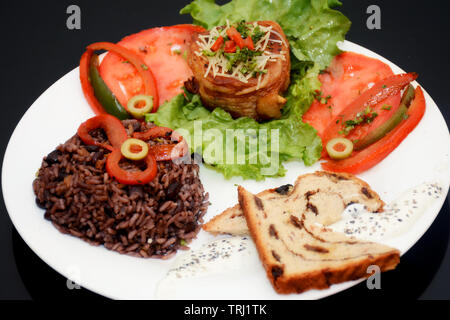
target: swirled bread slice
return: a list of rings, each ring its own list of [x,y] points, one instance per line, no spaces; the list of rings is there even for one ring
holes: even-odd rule
[[[384,245],[348,237],[344,234],[335,232],[322,226],[317,225],[317,217],[323,209],[334,213],[343,209],[343,202],[340,194],[332,193],[322,193],[315,199],[314,189],[302,188],[302,183],[298,183],[291,194],[263,198],[246,191],[243,187],[238,187],[239,202],[245,217],[249,230],[267,274],[273,286],[278,293],[298,293],[311,289],[324,289],[334,284],[370,276],[366,269],[372,265],[377,265],[381,271],[386,271],[394,268],[399,263],[400,251]],[[302,189],[299,194],[295,189]],[[328,218],[334,219],[334,215]]]
[[[338,221],[344,208],[350,204],[357,203],[365,205],[368,210],[374,212],[382,212],[384,204],[377,193],[373,191],[367,183],[351,174],[320,171],[300,176],[296,181],[295,186],[289,185],[282,186],[278,188],[266,190],[256,195],[263,200],[291,195],[293,197],[304,197],[308,195],[309,203],[310,207],[317,210],[316,221],[326,226]],[[249,235],[249,230],[239,203],[218,215],[202,226],[204,230],[213,234]],[[335,207],[329,207],[324,199],[331,198],[341,199]]]

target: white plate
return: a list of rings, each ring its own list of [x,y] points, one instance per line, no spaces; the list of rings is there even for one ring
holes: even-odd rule
[[[78,68],[60,79],[35,101],[18,124],[9,142],[4,159],[2,177],[2,185],[5,202],[11,219],[18,232],[32,250],[51,267],[64,276],[75,280],[83,287],[104,296],[116,299],[154,299],[156,284],[163,278],[173,261],[134,258],[116,253],[101,247],[93,247],[77,238],[61,234],[43,217],[44,211],[37,207],[32,189],[32,182],[44,156],[75,134],[80,123],[94,115],[84,98],[79,81]],[[438,108],[429,95],[425,92],[427,109],[424,117],[418,126],[397,149],[378,165],[360,176],[372,186],[386,202],[391,201],[404,190],[427,181],[440,181],[447,193],[450,179],[449,163],[450,145],[449,131]],[[195,286],[185,299],[314,299],[324,297],[343,290],[358,282],[349,282],[333,286],[327,290],[314,290],[298,295],[277,295],[270,285],[261,265],[249,265],[249,272],[233,274],[233,280],[226,276],[216,276],[212,290]],[[288,171],[286,177],[262,182],[244,181],[240,179],[225,180],[217,172],[201,167],[201,178],[212,203],[205,218],[205,222],[226,208],[236,203],[236,183],[241,184],[251,191],[255,192],[274,186],[293,182],[298,175],[320,169],[319,164],[306,168],[301,162],[292,162],[287,165]],[[404,253],[417,242],[434,220],[443,204],[444,197],[421,217],[413,227],[392,244]],[[404,71],[371,51],[347,41],[341,45],[343,50],[352,51],[380,59],[391,66],[396,74]],[[191,248],[196,248],[215,237],[201,231],[197,240],[193,241]]]

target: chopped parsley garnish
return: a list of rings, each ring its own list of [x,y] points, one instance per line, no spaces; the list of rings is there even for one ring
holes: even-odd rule
[[[361,124],[366,123],[368,124],[372,122],[378,115],[377,113],[372,111],[370,107],[367,107],[364,111],[357,113],[356,117],[355,118],[350,120],[346,120],[343,124],[343,129],[338,133],[347,135],[357,126]]]
[[[392,107],[393,106],[389,105],[386,104],[382,106],[382,110],[387,110],[388,111],[392,109]]]
[[[253,41],[255,44],[259,41],[265,36],[265,32],[263,32],[260,28],[258,24],[254,29],[253,32],[252,36],[251,36]]]
[[[328,95],[325,97],[322,96],[322,91],[318,90],[320,91],[316,91],[314,94],[315,99],[318,101],[322,104],[328,104],[329,99],[333,98],[332,97],[331,95]]]
[[[239,63],[243,63],[244,65],[240,70],[243,75],[247,74],[254,71],[261,71],[259,70],[255,70],[257,66],[256,62],[255,57],[262,55],[262,52],[249,50],[248,48],[241,48],[237,47],[235,53],[223,53],[228,60],[227,71],[231,71],[233,67],[239,64]]]
[[[215,52],[208,50],[204,50],[202,51],[203,55],[210,57],[211,57],[215,56],[217,52]]]
[[[249,34],[249,28],[245,20],[241,20],[236,27],[237,31],[241,34],[242,38],[247,38]]]

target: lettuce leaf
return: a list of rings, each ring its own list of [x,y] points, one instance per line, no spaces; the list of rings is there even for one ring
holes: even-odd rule
[[[195,0],[180,10],[180,14],[191,14],[195,24],[200,25],[208,29],[218,25],[225,25],[226,21],[235,22],[242,20],[250,21],[271,20],[278,22],[288,38],[292,52],[299,61],[309,61],[314,62],[319,70],[323,69],[328,66],[332,58],[340,52],[336,44],[343,40],[350,27],[351,23],[342,13],[331,8],[342,5],[338,0],[233,0],[221,6],[216,4],[214,0]]]

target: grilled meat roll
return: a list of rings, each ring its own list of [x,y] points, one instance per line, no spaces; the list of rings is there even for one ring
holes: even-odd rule
[[[235,52],[231,52],[229,48],[232,41],[229,30],[232,26],[217,27],[207,32],[195,35],[189,50],[188,61],[194,75],[186,84],[186,88],[192,92],[200,94],[203,104],[212,110],[217,107],[222,108],[230,113],[234,118],[245,116],[253,118],[258,121],[266,120],[281,117],[281,110],[287,100],[280,95],[288,88],[290,81],[290,61],[288,41],[280,26],[276,22],[270,21],[261,21],[257,22],[245,23],[246,30],[240,35],[247,45],[250,37],[252,43],[243,48],[237,46]],[[223,46],[218,50],[216,41],[223,41]],[[242,25],[236,29],[242,31]],[[216,40],[221,36],[222,40]]]

